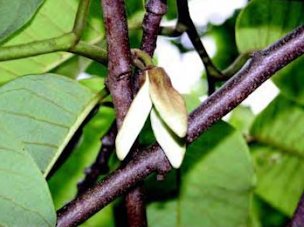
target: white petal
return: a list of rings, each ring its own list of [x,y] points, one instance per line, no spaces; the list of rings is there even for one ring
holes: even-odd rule
[[[165,153],[172,166],[175,168],[179,168],[181,165],[185,154],[186,148],[185,141],[177,136],[175,134],[172,130],[170,130],[160,117],[158,113],[153,109],[152,110],[150,116],[152,128],[157,141]]]
[[[152,102],[150,98],[149,91],[149,80],[146,74],[146,79],[144,83],[137,94],[132,103],[125,118],[116,138],[116,152],[119,159],[122,160],[126,157],[133,144],[144,125],[147,118],[151,110],[152,106]]]

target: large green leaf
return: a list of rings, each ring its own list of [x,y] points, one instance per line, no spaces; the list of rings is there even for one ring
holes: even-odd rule
[[[39,169],[29,154],[24,149],[17,139],[12,136],[12,133],[8,134],[6,129],[1,128],[0,141],[0,212],[0,226],[55,226],[56,222],[56,215],[51,196],[46,183]]]
[[[4,40],[23,26],[31,19],[37,10],[41,5],[43,2],[43,0],[12,0],[8,1],[4,0],[0,0],[0,22],[1,20],[0,27],[0,42]]]
[[[45,176],[47,174],[65,146],[84,119],[96,104],[99,98],[98,94],[94,93],[74,80],[61,76],[53,74],[44,74],[42,75],[33,75],[21,77],[6,84],[0,88],[0,125],[12,131],[16,135],[17,139],[23,142],[27,151],[31,154],[34,159]]]
[[[148,218],[150,226],[171,226],[183,226],[230,227],[245,226],[248,220],[250,197],[255,178],[253,168],[246,143],[240,134],[226,123],[220,122],[214,126],[188,147],[184,161],[180,171],[181,176],[180,179],[181,184],[178,192],[179,196],[176,198],[176,193],[170,192],[174,185],[178,185],[174,176],[169,176],[166,187],[160,192],[164,196],[163,192],[168,193],[169,197],[165,202],[155,202],[149,205],[148,210]],[[156,188],[148,187],[154,193],[160,193]]]
[[[258,180],[256,192],[260,196],[273,206],[290,216],[293,212],[304,188],[304,144],[303,140],[304,130],[303,126],[304,122],[304,110],[302,106],[290,101],[282,96],[278,96],[256,119],[251,130],[251,135],[257,143],[250,145],[256,160],[256,165]]]
[[[300,25],[304,23],[304,1],[274,0],[253,0],[248,5],[240,14],[237,21],[236,30],[236,39],[238,48],[241,53],[263,49]],[[277,73],[278,74],[274,77],[274,81],[281,90],[283,94],[292,99],[303,104],[304,104],[304,78],[303,74],[304,66],[304,57],[300,57],[300,58]]]
[[[56,37],[68,32],[72,30],[75,17],[79,1],[80,0],[71,0],[67,1],[57,0],[47,0],[42,6],[31,22],[30,25],[25,27],[22,31],[4,43],[4,46],[8,46],[26,43]],[[0,63],[0,84],[4,83],[18,76],[28,74],[41,74],[49,71],[68,59],[73,55],[68,53],[58,52],[57,53],[47,54],[41,56],[3,62]],[[84,33],[82,39],[91,43],[97,43],[102,37],[104,33],[103,24],[101,18],[101,12],[99,1],[92,1],[91,5],[91,9],[86,28]]]

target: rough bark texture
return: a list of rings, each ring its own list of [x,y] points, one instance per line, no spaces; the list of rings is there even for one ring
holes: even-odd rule
[[[132,101],[131,80],[131,55],[128,37],[128,31],[126,18],[124,4],[124,0],[102,0],[102,6],[103,10],[106,29],[108,49],[108,68],[109,72],[107,80],[107,86],[113,98],[114,107],[116,111],[116,121],[119,129],[125,116]]]

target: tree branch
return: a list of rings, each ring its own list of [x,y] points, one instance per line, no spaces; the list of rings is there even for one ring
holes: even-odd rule
[[[131,54],[129,45],[127,25],[126,17],[124,7],[124,0],[102,0],[102,5],[105,24],[107,37],[108,53],[108,66],[109,72],[106,84],[108,87],[113,98],[114,107],[116,111],[116,121],[118,129],[119,129],[127,112],[132,100],[132,95],[130,79],[131,75]]]
[[[136,186],[129,191],[128,192],[124,199],[125,203],[127,218],[127,226],[130,227],[146,227],[147,225],[146,205],[145,202],[145,191],[143,182],[142,181],[138,183],[137,182]]]
[[[146,13],[144,17],[142,28],[143,28],[143,35],[140,49],[146,52],[151,56],[153,56],[154,51],[156,47],[157,36],[159,32],[159,28],[160,22],[163,16],[167,11],[167,1],[165,0],[149,0],[147,4],[146,5]]]
[[[198,136],[204,132],[213,124],[239,104],[251,93],[266,80],[270,78],[273,74],[300,56],[304,53],[304,25],[290,33],[280,40],[264,50],[256,52],[243,68],[220,89],[207,99],[193,112],[189,115],[187,142],[191,144]],[[96,185],[81,196],[77,198],[58,211],[58,226],[74,226],[84,221],[116,198],[124,193],[137,183],[149,175],[154,172],[160,173],[164,171],[168,171],[171,167],[166,157],[158,145],[154,145],[147,149],[141,152],[125,166],[121,167],[108,176],[104,181]]]

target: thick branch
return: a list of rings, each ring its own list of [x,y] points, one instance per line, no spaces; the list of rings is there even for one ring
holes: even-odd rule
[[[125,204],[127,216],[128,227],[146,227],[147,225],[146,209],[145,198],[145,192],[143,182],[141,182],[136,184],[136,187],[130,190],[125,197]]]
[[[133,186],[144,179],[150,174],[155,171],[165,172],[171,168],[163,152],[162,153],[158,146],[153,146],[153,147],[140,153],[125,166],[120,168],[107,177],[105,179],[102,184],[98,184],[91,188],[82,195],[74,200],[74,201],[58,211],[58,215],[57,226],[65,227],[72,226],[76,226],[84,221],[116,198],[124,193]],[[163,163],[163,169],[159,169],[159,163]]]
[[[119,129],[131,103],[132,99],[132,95],[130,79],[131,75],[131,54],[129,44],[128,35],[127,24],[123,0],[102,0],[102,5],[105,24],[107,37],[108,51],[108,66],[109,72],[107,81],[107,85],[113,98],[114,107],[116,111],[116,118],[118,129]]]
[[[124,4],[123,0],[102,0],[102,4],[104,12],[105,22],[107,31],[108,53],[108,60],[109,58],[108,66],[109,72],[107,84],[112,95],[113,99],[114,107],[116,110],[116,120],[118,129],[119,129],[127,112],[132,100],[131,80],[131,55],[128,38],[128,34],[125,11],[124,10]],[[134,190],[135,194],[132,193],[126,197],[127,202],[126,205],[128,215],[128,221],[132,227],[136,223],[140,222],[144,224],[142,220],[146,220],[145,212],[138,213],[138,207],[141,212],[144,205],[143,200],[138,200],[139,204],[135,204],[133,201],[129,201],[129,198],[133,198],[140,189],[136,187]]]
[[[196,138],[218,120],[239,104],[251,93],[266,80],[283,67],[304,53],[304,26],[301,26],[268,48],[264,50],[254,53],[252,59],[231,79],[220,89],[203,102],[202,105],[190,114],[187,141],[189,143],[193,142]],[[155,145],[150,148],[141,152],[125,166],[120,168],[107,177],[104,181],[96,185],[86,193],[74,200],[58,211],[58,226],[71,226],[76,225],[84,221],[116,198],[124,193],[133,186],[153,172],[167,171],[170,167],[168,160],[158,145]]]

